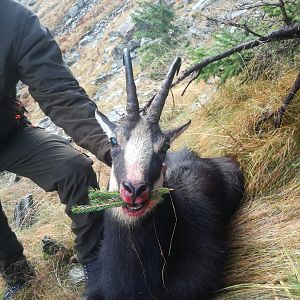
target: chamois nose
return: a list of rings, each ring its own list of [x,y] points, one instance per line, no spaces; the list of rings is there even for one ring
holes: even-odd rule
[[[145,183],[138,184],[137,186],[135,186],[129,182],[124,182],[122,183],[124,188],[132,197],[136,198],[140,196],[145,190],[146,192],[147,186]]]

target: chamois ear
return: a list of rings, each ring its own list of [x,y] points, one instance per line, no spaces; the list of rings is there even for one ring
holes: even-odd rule
[[[103,130],[109,138],[112,136],[112,133],[116,127],[116,126],[117,125],[112,122],[103,114],[96,109],[95,112],[95,117],[98,122]]]
[[[164,132],[166,139],[170,140],[171,143],[179,136],[190,126],[191,122],[191,120],[188,121],[188,122],[181,126],[174,129],[168,130]]]

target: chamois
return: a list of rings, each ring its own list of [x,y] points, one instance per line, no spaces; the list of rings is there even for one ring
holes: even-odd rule
[[[212,158],[201,158],[191,151],[186,149],[176,152],[168,151],[171,142],[189,127],[191,121],[175,129],[162,131],[158,123],[175,74],[179,71],[181,61],[179,57],[173,62],[160,90],[155,97],[146,116],[140,117],[139,106],[133,75],[130,53],[125,48],[123,57],[126,71],[127,111],[126,121],[117,126],[101,113],[96,111],[96,118],[111,141],[112,169],[109,190],[118,190],[125,206],[105,210],[104,218],[104,234],[96,258],[96,262],[88,280],[86,296],[88,300],[146,300],[150,299],[169,300],[192,300],[209,299],[220,286],[227,255],[227,229],[229,221],[237,209],[243,195],[244,187],[243,175],[234,159],[226,157]],[[161,201],[151,201],[151,191],[164,186],[174,189],[170,193],[165,195]]]

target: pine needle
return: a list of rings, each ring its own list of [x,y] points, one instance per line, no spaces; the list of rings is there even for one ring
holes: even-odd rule
[[[118,191],[108,192],[110,191],[102,191],[94,189],[90,189],[88,194],[90,202],[90,205],[77,205],[72,207],[71,211],[76,214],[94,212],[115,207],[120,207],[126,205],[120,196]],[[161,200],[163,195],[168,193],[173,190],[165,187],[161,187],[163,188],[156,189],[151,192],[151,196],[150,200],[157,201]]]

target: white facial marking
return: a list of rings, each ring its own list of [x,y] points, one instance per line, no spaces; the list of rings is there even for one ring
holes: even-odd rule
[[[140,218],[135,218],[131,217],[124,213],[122,208],[120,207],[115,207],[117,208],[112,208],[111,207],[110,212],[115,219],[117,219],[118,222],[125,225],[131,225],[138,221],[139,219]]]
[[[130,139],[128,141],[125,148],[125,153],[124,157],[125,161],[125,165],[127,172],[127,180],[138,183],[143,182],[145,172],[149,167],[152,154],[153,148],[151,137],[151,131],[149,127],[142,118],[137,124],[131,133]]]
[[[112,165],[110,177],[109,184],[109,191],[117,191],[118,189],[118,185],[114,172],[114,165]]]
[[[95,117],[101,127],[108,137],[110,138],[112,134],[112,132],[108,125],[102,120],[101,116],[97,111],[96,109],[95,113]]]

